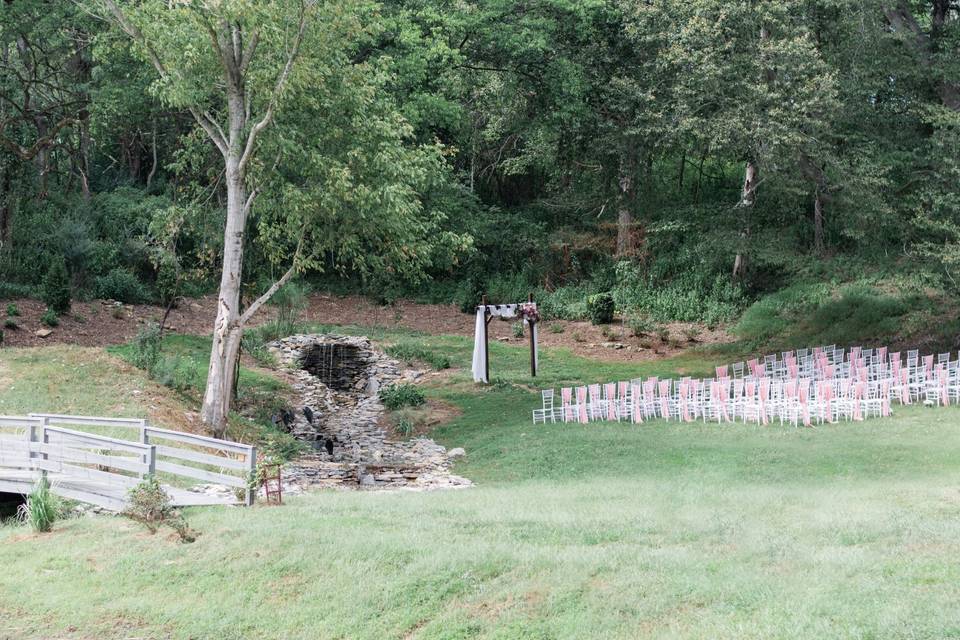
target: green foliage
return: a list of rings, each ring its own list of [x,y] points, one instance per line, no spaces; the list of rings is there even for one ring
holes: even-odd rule
[[[20,312],[18,306],[14,303],[9,303],[6,308],[6,312],[8,316],[19,316]]]
[[[413,423],[407,418],[400,418],[396,421],[395,428],[396,432],[402,437],[410,438],[414,433],[415,428]]]
[[[615,304],[613,296],[608,292],[604,292],[589,296],[586,300],[588,313],[591,321],[594,325],[608,324],[613,321]]]
[[[522,338],[524,335],[524,326],[522,322],[514,322],[511,326],[511,333],[514,338]]]
[[[411,342],[402,342],[386,347],[385,352],[392,357],[408,363],[421,362],[425,363],[435,370],[441,370],[450,368],[451,364],[449,357],[443,354]]]
[[[29,298],[34,296],[36,292],[33,286],[0,281],[0,299],[21,298]]]
[[[196,390],[200,387],[202,377],[199,371],[203,364],[192,357],[176,354],[171,356],[161,357],[156,363],[151,371],[151,377],[161,384],[182,393],[188,393]]]
[[[657,324],[645,315],[631,315],[627,318],[626,323],[634,337],[641,337],[645,335],[653,333]]]
[[[13,318],[6,318],[4,321],[4,328],[15,330],[19,328],[17,321]]]
[[[385,407],[390,410],[395,410],[407,407],[421,406],[425,401],[425,397],[424,393],[418,386],[407,383],[400,383],[381,388],[379,396]]]
[[[151,322],[141,327],[138,331],[131,346],[130,355],[130,360],[133,365],[148,372],[152,375],[161,359],[162,338],[159,324]]]
[[[98,277],[94,280],[93,293],[96,298],[108,300],[114,300],[128,304],[138,304],[150,301],[152,297],[148,289],[139,281],[135,275],[123,268],[115,268],[105,275]]]
[[[178,536],[180,542],[187,543],[194,542],[196,538],[196,532],[192,531],[180,512],[172,507],[170,498],[154,475],[148,475],[138,484],[129,491],[129,501],[123,515],[142,524],[151,534],[155,534],[163,525],[171,528]]]
[[[63,315],[69,311],[71,304],[71,294],[69,278],[65,261],[62,257],[58,259],[52,259],[42,285],[42,300],[55,315]]]
[[[22,522],[29,524],[34,531],[40,533],[51,531],[54,523],[62,516],[62,506],[58,497],[52,493],[50,482],[44,474],[28,496],[25,504],[20,507],[19,516]]]
[[[51,328],[59,326],[59,317],[57,313],[52,309],[49,308],[45,310],[40,319],[41,323]]]

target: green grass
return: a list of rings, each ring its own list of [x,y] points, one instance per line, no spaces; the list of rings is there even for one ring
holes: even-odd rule
[[[835,343],[844,346],[853,345],[906,344],[914,347],[924,342],[951,348],[958,330],[957,319],[951,315],[952,300],[942,294],[938,296],[926,291],[918,283],[862,281],[844,285],[833,285],[821,282],[795,284],[760,299],[747,309],[731,330],[741,341],[732,347],[744,351],[785,349]]]
[[[89,518],[58,523],[52,535],[30,536],[21,528],[0,529],[0,565],[14,568],[0,573],[0,637],[197,638],[503,639],[646,638],[942,638],[960,636],[960,563],[960,409],[899,408],[894,419],[824,426],[815,430],[745,425],[652,424],[531,425],[529,412],[537,402],[534,384],[582,379],[622,378],[675,368],[710,368],[709,356],[699,352],[672,361],[628,366],[593,362],[550,349],[543,353],[541,377],[530,380],[523,347],[491,344],[491,370],[504,382],[479,389],[468,378],[469,343],[463,338],[406,334],[400,337],[449,356],[454,367],[427,394],[457,405],[463,413],[433,434],[446,445],[466,447],[468,456],[456,469],[479,484],[468,490],[426,493],[320,492],[291,500],[282,508],[190,510],[188,520],[202,535],[190,546],[143,534],[138,526],[121,518]]]

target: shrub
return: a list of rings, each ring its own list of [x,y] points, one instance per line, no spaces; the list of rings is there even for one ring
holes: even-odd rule
[[[20,316],[20,312],[18,306],[14,303],[9,303],[6,308],[7,315],[13,317]]]
[[[565,331],[565,327],[561,324],[557,323],[550,323],[548,326],[551,333],[557,334],[561,334]]]
[[[167,387],[183,393],[200,387],[200,376],[197,361],[191,357],[178,355],[170,358],[160,358],[151,373],[151,377],[161,384]]]
[[[627,323],[634,337],[640,337],[653,332],[656,326],[654,322],[647,316],[643,315],[633,315],[628,318]]]
[[[466,313],[476,313],[476,307],[480,304],[483,293],[481,288],[475,279],[470,278],[461,283],[454,292],[453,301],[461,312]]]
[[[49,308],[43,313],[40,319],[41,323],[49,327],[55,327],[59,325],[59,319],[57,313],[53,309]]]
[[[51,491],[50,482],[46,476],[42,476],[33,490],[29,495],[25,504],[20,507],[19,514],[21,520],[29,524],[35,532],[49,532],[52,528],[53,524],[61,515],[61,504],[59,500]]]
[[[407,406],[419,406],[425,403],[425,397],[422,390],[418,387],[411,384],[403,383],[385,387],[380,390],[379,396],[384,405],[387,409],[394,410],[400,409]]]
[[[139,330],[133,342],[130,361],[135,366],[152,374],[155,370],[161,356],[161,337],[160,328],[157,323],[148,323]]]
[[[0,346],[4,345],[3,344],[4,338],[4,334],[3,330],[0,330]]]
[[[307,307],[309,302],[310,286],[297,280],[287,283],[274,294],[270,301],[277,310],[277,327],[290,327],[291,332],[279,337],[285,337],[294,333],[292,328],[299,326],[299,322],[303,312]]]
[[[23,298],[27,298],[34,297],[36,294],[34,288],[29,285],[16,284],[14,283],[0,281],[0,299]]]
[[[62,315],[69,311],[71,304],[71,295],[69,279],[64,259],[60,257],[52,260],[42,284],[42,300],[55,315]]]
[[[587,298],[587,309],[591,322],[596,325],[604,324],[608,324],[613,321],[614,313],[614,298],[609,292],[605,292],[592,295]]]
[[[129,503],[123,515],[143,524],[151,534],[155,534],[161,526],[168,526],[177,533],[181,542],[189,543],[194,541],[196,534],[191,530],[180,512],[173,508],[169,497],[154,476],[148,475],[137,485],[129,491]]]
[[[514,338],[522,338],[524,335],[524,327],[522,322],[514,322],[511,328],[512,334]]]
[[[106,275],[95,278],[93,290],[95,298],[110,299],[129,304],[137,304],[147,302],[151,299],[150,293],[144,284],[139,281],[133,274],[122,268],[115,268]]]
[[[19,326],[15,319],[11,318],[6,318],[4,322],[4,327],[8,329],[15,330],[19,328]]]

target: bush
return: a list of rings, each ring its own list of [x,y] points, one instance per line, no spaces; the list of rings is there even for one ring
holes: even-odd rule
[[[150,301],[151,296],[146,286],[142,283],[130,272],[122,268],[114,268],[107,275],[95,278],[93,290],[94,296],[101,299],[110,299],[129,304],[137,304]]]
[[[60,257],[52,260],[42,284],[42,301],[57,315],[62,315],[69,311],[71,304],[71,295],[69,279],[64,259]]]
[[[643,315],[632,315],[627,320],[627,325],[631,330],[632,335],[635,337],[641,337],[654,331],[657,325],[648,317]]]
[[[594,325],[607,324],[613,321],[614,313],[614,300],[612,295],[608,292],[591,295],[587,299],[587,309],[590,320]]]
[[[146,371],[152,375],[161,357],[161,337],[160,328],[157,323],[148,323],[139,330],[133,342],[130,361],[135,366]]]
[[[189,543],[195,540],[196,534],[191,530],[180,512],[173,508],[169,497],[154,476],[148,475],[137,485],[129,491],[129,504],[123,515],[143,524],[151,534],[155,534],[161,526],[168,526],[177,533],[181,542]]]
[[[8,329],[15,330],[19,328],[18,322],[12,318],[6,318],[4,322],[4,327]]]
[[[514,338],[522,338],[524,335],[524,327],[522,322],[514,322],[511,327],[512,334]]]
[[[20,312],[18,306],[14,303],[8,304],[6,309],[7,315],[13,317],[20,316]]]
[[[183,393],[199,388],[201,378],[196,360],[188,356],[177,355],[173,357],[164,357],[159,359],[151,373],[151,377],[159,383],[167,387]]]
[[[3,344],[4,338],[4,333],[1,329],[0,332],[0,346],[4,345]]]
[[[49,327],[55,327],[59,325],[59,319],[57,313],[52,309],[48,308],[43,314],[40,319],[41,323]]]
[[[378,394],[385,407],[390,410],[396,410],[408,406],[419,406],[425,403],[425,397],[422,390],[416,386],[411,384],[403,383],[382,388]]]
[[[34,297],[36,293],[32,286],[0,281],[0,299],[23,298],[27,298]]]
[[[481,302],[483,293],[482,288],[474,279],[470,278],[459,284],[454,293],[454,297],[453,301],[461,312],[466,313],[476,313],[476,308]]]
[[[62,509],[60,501],[51,491],[50,482],[46,476],[42,476],[33,490],[29,495],[25,504],[20,507],[19,514],[21,521],[29,524],[35,532],[50,532],[54,522],[60,517]]]

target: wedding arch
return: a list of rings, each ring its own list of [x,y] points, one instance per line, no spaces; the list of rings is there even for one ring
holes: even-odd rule
[[[540,318],[538,309],[531,294],[526,302],[511,304],[501,304],[493,305],[489,304],[486,295],[482,296],[481,304],[477,306],[476,316],[472,369],[474,382],[480,382],[489,383],[489,366],[488,325],[493,318],[510,319],[520,317],[525,327],[529,326],[530,346],[530,358],[531,376],[536,376],[538,364],[537,327]]]

